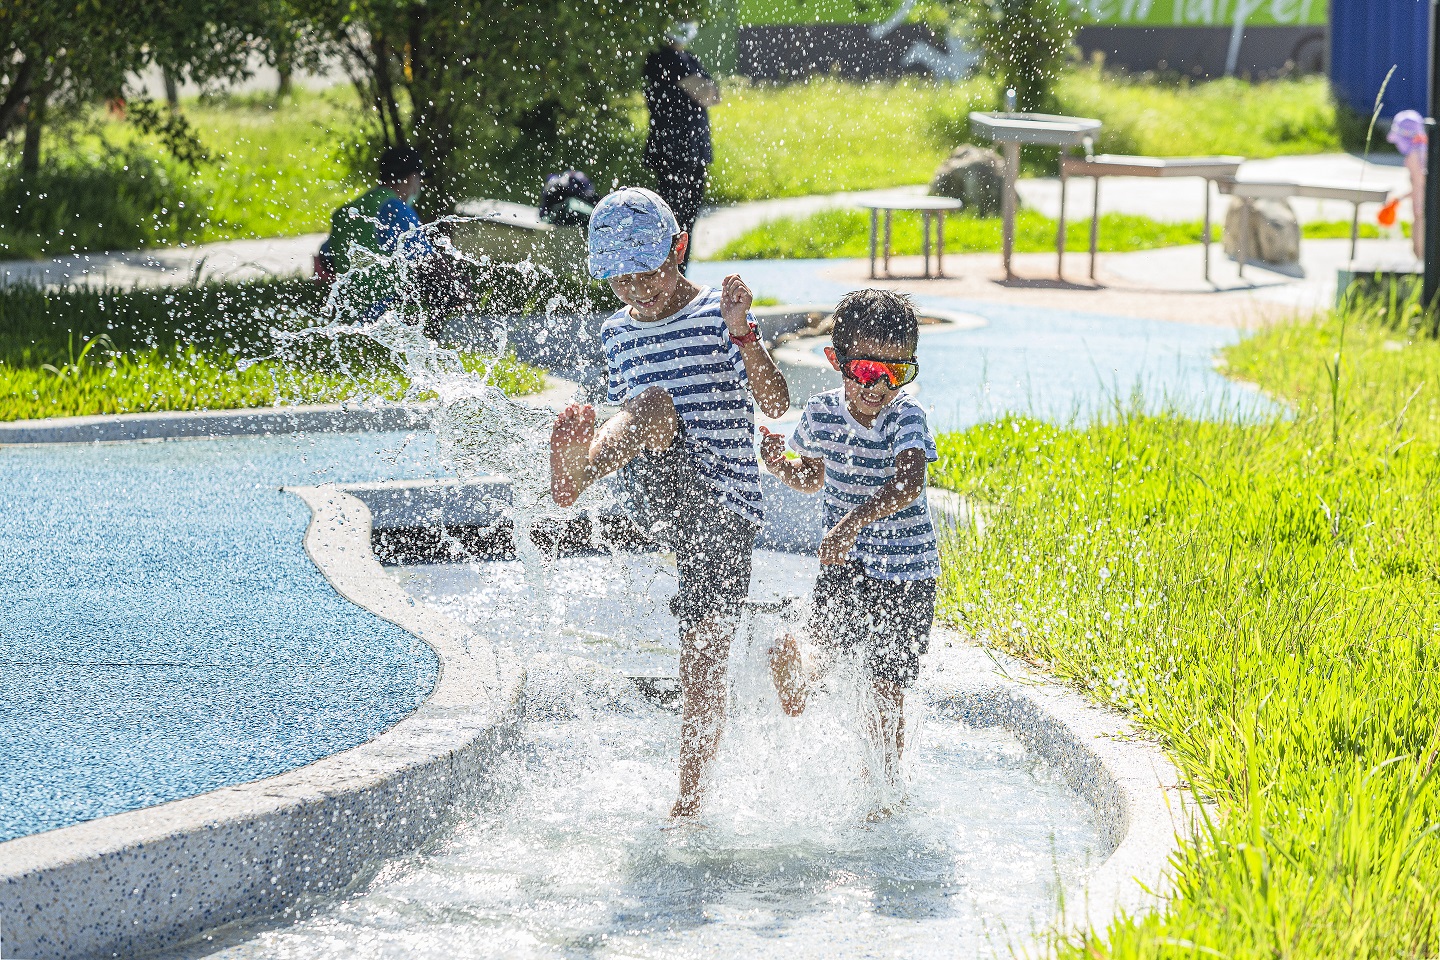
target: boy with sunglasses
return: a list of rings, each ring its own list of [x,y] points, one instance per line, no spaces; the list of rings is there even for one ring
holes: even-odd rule
[[[843,387],[811,398],[789,443],[799,459],[786,458],[784,437],[763,428],[762,457],[768,469],[789,486],[806,494],[824,490],[825,534],[818,553],[823,567],[815,585],[809,633],[824,653],[850,652],[862,657],[873,688],[878,716],[871,732],[883,749],[886,781],[894,785],[904,741],[903,693],[918,677],[920,654],[926,651],[933,617],[939,564],[937,541],[925,494],[927,464],[938,458],[923,409],[899,389],[917,378],[918,319],[909,297],[888,290],[868,289],[848,294],[835,309],[828,360],[843,376]],[[804,670],[796,638],[787,635],[771,652],[772,675],[785,712],[800,716],[819,670]]]
[[[706,769],[715,755],[724,721],[726,665],[737,613],[749,590],[754,539],[762,516],[758,466],[754,455],[755,405],[774,418],[789,409],[789,390],[750,317],[751,293],[739,276],[727,276],[720,291],[692,283],[680,272],[690,240],[663,199],[644,188],[623,188],[603,198],[590,217],[588,265],[593,276],[607,281],[624,306],[602,324],[600,336],[608,370],[608,400],[624,406],[600,428],[592,406],[570,405],[558,416],[551,438],[551,497],[567,508],[598,478],[619,471],[637,524],[676,552],[679,584],[671,608],[680,624],[681,737],[679,794],[671,816],[686,817],[698,814]]]

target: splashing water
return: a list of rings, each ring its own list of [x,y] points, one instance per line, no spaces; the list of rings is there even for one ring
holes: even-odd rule
[[[674,567],[658,555],[562,558],[549,585],[561,597],[568,631],[533,632],[544,620],[527,613],[529,588],[513,562],[411,568],[401,576],[412,597],[441,607],[489,638],[530,635],[523,733],[490,770],[485,793],[450,833],[413,858],[386,866],[358,893],[283,928],[195,947],[187,956],[314,958],[780,957],[801,959],[842,956],[953,957],[1004,953],[1011,939],[1045,928],[1063,888],[1081,876],[1103,848],[1091,809],[1003,730],[973,730],[933,714],[925,703],[939,688],[940,676],[929,670],[911,701],[925,741],[909,754],[907,798],[891,817],[867,821],[874,799],[855,676],[837,675],[801,718],[784,717],[770,687],[763,647],[779,622],[753,619],[732,646],[727,727],[701,827],[673,827],[666,814],[676,786],[676,716],[652,702],[626,673],[670,670],[674,656],[674,622],[662,610]],[[755,600],[770,602],[813,577],[813,559],[760,551]]]

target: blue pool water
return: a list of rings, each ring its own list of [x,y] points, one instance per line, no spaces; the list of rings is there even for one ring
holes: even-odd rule
[[[1238,331],[1223,327],[1010,305],[916,293],[915,300],[922,308],[966,313],[982,317],[987,323],[978,329],[925,332],[920,345],[921,376],[910,390],[930,413],[933,429],[961,429],[1011,412],[1060,422],[1085,421],[1121,406],[1131,410],[1133,399],[1148,413],[1170,409],[1200,417],[1252,416],[1273,411],[1273,405],[1254,389],[1227,379],[1214,368],[1218,351],[1238,340]],[[852,288],[823,275],[836,264],[827,260],[698,262],[689,273],[698,282],[717,286],[727,273],[739,273],[759,296],[773,296],[788,304],[834,303]]]
[[[428,646],[337,596],[301,549],[309,508],[279,486],[433,476],[434,444],[423,437],[404,447],[400,434],[256,437],[122,444],[0,448],[0,805],[0,841],[273,775],[366,741],[412,711],[434,685],[436,662]]]

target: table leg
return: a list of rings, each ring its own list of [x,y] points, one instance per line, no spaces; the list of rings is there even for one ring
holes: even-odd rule
[[[1060,202],[1056,241],[1057,265],[1057,279],[1063,280],[1063,259],[1065,250],[1067,178],[1062,164],[1060,175]]]
[[[892,250],[893,220],[893,211],[888,209],[885,212],[884,235],[884,270],[887,277],[891,275],[891,268],[890,263]]]
[[[1203,275],[1205,282],[1210,283],[1211,210],[1211,181],[1203,178],[1204,190],[1204,214],[1202,244],[1203,248]]]
[[[922,243],[924,270],[924,277],[927,279],[931,278],[930,258],[931,252],[931,215],[929,211],[922,211]]]
[[[1005,183],[1002,195],[1002,213],[1003,225],[1002,256],[1006,280],[1013,280],[1012,259],[1014,240],[1016,209],[1017,205],[1016,186],[1018,175],[1019,143],[1006,142],[1004,146],[1005,162]]]
[[[1097,176],[1094,179],[1094,194],[1090,232],[1090,256],[1089,277],[1092,282],[1096,280],[1096,262],[1098,247],[1098,232],[1101,177]]]
[[[1358,215],[1359,203],[1355,201],[1352,205],[1351,239],[1350,248],[1350,260],[1352,264],[1356,257],[1358,238]]]
[[[869,241],[870,279],[876,279],[877,238],[878,230],[878,210],[873,207],[870,211],[870,226]]]
[[[945,277],[943,266],[943,257],[945,249],[945,244],[944,225],[946,217],[945,211],[940,211],[937,215],[937,230],[938,236],[936,260],[937,270],[937,276],[943,278]]]
[[[1243,271],[1249,255],[1250,223],[1250,200],[1243,200],[1240,221],[1241,229],[1241,237],[1238,247],[1239,253],[1238,276],[1243,279],[1244,275]]]

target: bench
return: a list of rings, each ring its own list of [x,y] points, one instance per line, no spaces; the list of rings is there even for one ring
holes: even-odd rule
[[[953,198],[921,196],[863,202],[860,206],[870,210],[869,258],[870,262],[870,279],[877,279],[876,267],[880,212],[884,213],[883,263],[886,278],[892,276],[891,271],[893,213],[897,210],[919,212],[922,218],[924,278],[932,278],[930,262],[932,220],[936,228],[936,276],[943,278],[944,228],[944,217],[946,213],[957,211],[963,207],[962,201]]]

